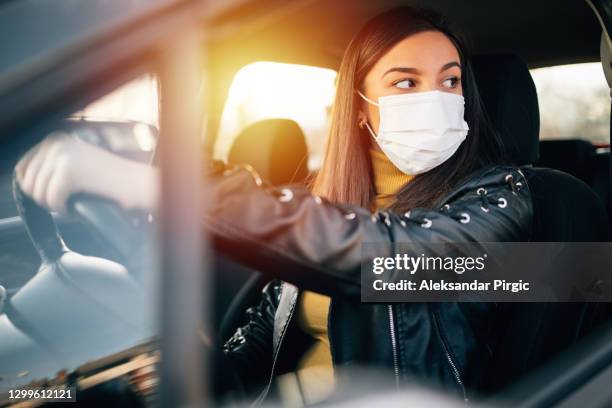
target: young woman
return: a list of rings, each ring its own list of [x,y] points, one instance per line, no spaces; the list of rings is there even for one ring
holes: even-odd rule
[[[325,160],[310,190],[295,188],[263,188],[261,179],[246,166],[213,165],[207,185],[214,206],[202,214],[202,222],[220,250],[276,279],[265,287],[260,304],[248,310],[246,323],[224,344],[224,354],[245,384],[261,383],[260,402],[268,395],[274,376],[294,372],[307,404],[324,398],[342,379],[342,368],[363,365],[389,371],[397,386],[418,381],[440,386],[467,399],[473,390],[483,386],[494,352],[495,306],[490,303],[434,303],[368,304],[360,302],[360,271],[363,243],[378,243],[382,257],[392,255],[394,243],[402,242],[426,253],[432,242],[483,242],[527,240],[532,214],[530,191],[520,170],[504,164],[499,142],[486,120],[466,51],[459,39],[437,14],[403,6],[383,13],[367,23],[349,44],[339,70],[337,95]],[[53,182],[59,176],[45,165],[73,150],[89,162],[122,169],[122,174],[154,172],[75,142],[57,141],[45,142],[21,161],[16,171],[23,190],[48,208],[62,210],[71,193],[93,188],[75,181],[82,170],[74,160],[64,160],[63,176],[74,183]],[[113,198],[126,207],[154,205],[154,181],[143,192],[114,187],[89,192]]]

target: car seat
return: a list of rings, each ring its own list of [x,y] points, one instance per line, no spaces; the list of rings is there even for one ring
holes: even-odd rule
[[[596,153],[596,148],[590,141],[578,139],[558,139],[556,140],[542,140],[539,145],[540,151],[538,166],[552,168],[560,170],[570,174],[591,185],[593,178],[593,173],[592,168],[594,157]]]
[[[252,123],[239,134],[230,150],[228,161],[234,164],[249,164],[266,180],[275,186],[287,184],[305,184],[308,174],[308,151],[304,133],[295,121],[287,119],[268,119]],[[226,257],[219,255],[216,260],[215,270],[222,272],[216,274],[217,284],[215,307],[216,325],[219,329],[219,338],[226,339],[233,333],[244,317],[244,310],[259,300],[261,288],[265,285],[266,281],[260,273],[237,263]]]
[[[590,141],[578,139],[557,139],[555,140],[544,140],[540,142],[540,154],[538,166],[552,168],[560,170],[575,176],[589,185],[598,196],[607,210],[609,206],[610,194],[609,169],[610,151],[601,151],[594,145]]]
[[[472,61],[476,80],[486,109],[495,128],[499,134],[511,161],[522,167],[531,189],[534,208],[534,217],[531,240],[545,242],[584,242],[607,241],[610,230],[606,213],[602,203],[590,187],[575,177],[561,171],[531,166],[538,162],[539,134],[539,111],[536,89],[527,67],[518,57],[510,55],[475,56]],[[491,392],[500,389],[572,344],[609,316],[605,306],[598,304],[574,303],[509,303],[501,305],[497,328],[498,342],[495,347],[495,359],[488,376],[489,382],[485,391]]]
[[[234,142],[229,153],[228,162],[235,164],[249,164],[258,172],[263,179],[276,186],[280,185],[305,182],[308,172],[308,151],[305,136],[302,130],[295,121],[288,119],[266,119],[254,123],[245,128],[238,136]]]

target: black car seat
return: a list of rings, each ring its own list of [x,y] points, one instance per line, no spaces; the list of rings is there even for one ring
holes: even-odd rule
[[[539,112],[536,89],[527,67],[518,57],[510,55],[491,55],[473,57],[473,67],[477,83],[486,109],[494,126],[500,135],[510,159],[517,165],[522,166],[532,192],[534,211],[534,221],[531,241],[554,242],[580,242],[607,241],[610,231],[605,209],[595,193],[579,179],[561,171],[530,166],[538,162]],[[495,361],[489,375],[488,391],[493,392],[503,387],[573,343],[607,316],[605,308],[597,304],[573,303],[516,303],[501,305],[498,320],[499,341],[495,348]]]
[[[607,210],[609,207],[610,193],[609,172],[609,163],[610,155],[609,151],[601,151],[594,145],[590,141],[578,139],[558,139],[553,140],[544,140],[540,142],[540,154],[538,166],[552,168],[560,170],[570,174],[580,179],[590,186],[602,201]]]
[[[308,175],[308,151],[304,133],[295,121],[288,119],[269,119],[256,122],[245,128],[238,136],[234,142],[228,156],[228,162],[235,164],[249,164],[258,172],[263,179],[276,186],[286,184],[303,183]]]
[[[540,143],[540,152],[538,166],[552,168],[560,170],[570,174],[580,179],[590,186],[592,182],[593,176],[592,161],[596,153],[596,148],[592,143],[586,140],[576,139],[542,140]]]
[[[308,174],[308,150],[304,133],[295,121],[287,119],[267,119],[250,124],[236,138],[229,152],[228,162],[235,164],[249,164],[266,180],[275,186],[287,184],[305,184]],[[216,324],[220,338],[225,339],[232,335],[244,317],[244,310],[259,300],[261,289],[266,282],[260,273],[237,263],[226,257],[217,256],[215,269],[222,273],[216,274],[217,284],[215,307]]]

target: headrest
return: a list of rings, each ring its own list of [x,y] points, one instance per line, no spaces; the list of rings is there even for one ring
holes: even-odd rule
[[[591,183],[592,175],[592,165],[596,149],[592,143],[586,140],[574,139],[569,139],[565,140],[544,140],[539,143],[539,153],[540,151],[538,166],[557,169],[575,176],[589,184]]]
[[[537,95],[535,85],[527,67],[521,59],[513,55],[499,54],[501,55],[484,55],[472,57],[472,64],[476,81],[484,104],[494,127],[500,134],[506,153],[511,161],[517,165],[533,164],[538,161],[539,151],[539,111]]]
[[[235,164],[249,164],[266,180],[276,186],[286,184],[304,182],[308,174],[308,151],[304,134],[300,127],[295,121],[287,119],[268,119],[253,123],[244,129],[235,140],[229,153],[228,162]]]

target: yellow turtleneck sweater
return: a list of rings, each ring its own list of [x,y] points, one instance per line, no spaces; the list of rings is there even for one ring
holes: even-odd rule
[[[304,290],[298,300],[297,309],[297,324],[303,331],[314,339],[313,345],[302,357],[298,364],[297,371],[298,380],[306,404],[311,404],[323,400],[332,392],[334,384],[333,366],[328,335],[328,313],[331,299],[324,295]],[[376,195],[373,205],[377,209],[387,208],[393,203],[395,195],[412,177],[403,173],[391,163],[382,151],[371,149],[371,157]]]

